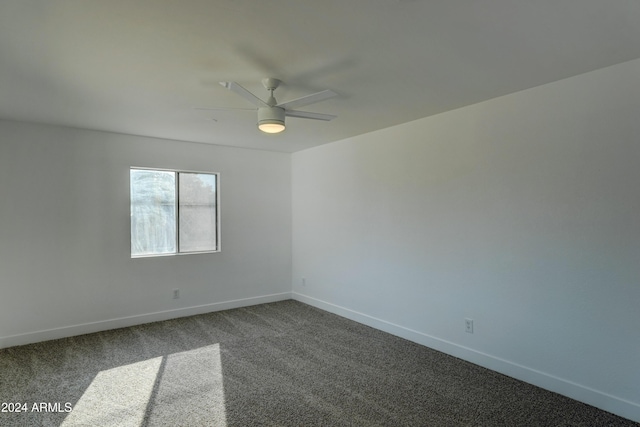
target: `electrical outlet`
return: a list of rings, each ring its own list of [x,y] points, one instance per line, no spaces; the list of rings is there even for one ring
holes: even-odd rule
[[[180,290],[178,289],[174,289],[173,292],[173,299],[179,299],[180,297]]]
[[[465,332],[473,334],[473,320],[468,318],[465,318]]]

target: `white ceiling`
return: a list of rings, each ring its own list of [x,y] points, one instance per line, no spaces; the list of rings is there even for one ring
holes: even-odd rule
[[[149,0],[0,0],[0,118],[53,124],[172,139],[291,152],[424,117],[640,57],[640,0]],[[265,76],[281,78],[285,84],[275,92],[279,103],[329,88],[340,96],[300,109],[338,115],[332,122],[287,118],[287,131],[278,135],[263,135],[256,129],[256,113],[243,111],[201,111],[193,107],[252,108],[246,100],[218,85],[218,81],[235,81],[265,99],[267,94],[259,81]]]

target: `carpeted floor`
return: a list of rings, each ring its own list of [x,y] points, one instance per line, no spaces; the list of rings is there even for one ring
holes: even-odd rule
[[[0,426],[391,426],[639,426],[632,422],[600,410],[295,301],[274,303],[207,314],[0,350],[0,401],[8,412],[0,412]]]

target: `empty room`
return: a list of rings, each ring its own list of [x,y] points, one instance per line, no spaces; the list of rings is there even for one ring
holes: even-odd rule
[[[1,0],[0,5],[0,426],[638,426],[640,417],[640,2],[625,0],[451,0],[267,0]]]

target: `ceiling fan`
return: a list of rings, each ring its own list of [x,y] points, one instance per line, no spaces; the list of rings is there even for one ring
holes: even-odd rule
[[[280,79],[272,78],[263,78],[262,83],[269,93],[268,99],[264,101],[246,89],[236,82],[219,82],[222,86],[246,99],[257,107],[258,117],[258,127],[262,132],[269,133],[278,133],[285,130],[285,116],[308,119],[328,121],[338,117],[333,115],[301,111],[293,109],[332,98],[338,95],[334,91],[326,90],[308,95],[283,103],[278,103],[275,98],[273,93],[281,83]]]

